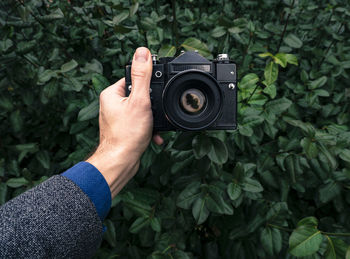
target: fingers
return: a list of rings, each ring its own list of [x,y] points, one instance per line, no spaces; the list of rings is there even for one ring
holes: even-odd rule
[[[162,145],[164,141],[162,137],[158,134],[155,134],[153,137],[153,139],[154,143],[158,145]]]
[[[121,79],[112,85],[106,88],[104,91],[108,92],[110,94],[116,94],[121,97],[125,97],[125,78],[123,78]]]
[[[139,47],[136,51],[133,58],[131,69],[131,76],[132,86],[131,95],[131,99],[145,99],[145,98],[149,100],[149,93],[150,83],[152,72],[152,63],[151,54],[148,49],[144,47]]]

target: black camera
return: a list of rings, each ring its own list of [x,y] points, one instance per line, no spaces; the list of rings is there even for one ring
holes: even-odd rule
[[[203,130],[236,129],[237,99],[237,79],[236,64],[228,59],[228,54],[219,54],[215,60],[210,61],[200,55],[195,51],[189,51],[187,52],[182,52],[178,57],[174,58],[165,57],[158,60],[156,55],[152,55],[153,67],[150,89],[152,108],[154,120],[154,131],[166,131],[175,130],[194,131]],[[132,87],[131,82],[131,64],[126,67],[126,92],[129,96]]]

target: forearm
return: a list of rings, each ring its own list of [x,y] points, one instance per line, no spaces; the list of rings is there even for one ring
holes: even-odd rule
[[[121,148],[115,149],[110,148],[100,145],[92,156],[88,159],[86,161],[95,166],[101,173],[104,177],[109,186],[111,193],[113,199],[116,196],[126,184],[136,173],[138,169],[139,165],[139,160],[138,156],[125,148]]]
[[[74,183],[62,175],[51,177],[51,178],[34,188],[16,197],[0,207],[0,258],[64,258],[68,257],[73,258],[91,257],[97,249],[102,238],[102,223],[94,205],[86,194]]]

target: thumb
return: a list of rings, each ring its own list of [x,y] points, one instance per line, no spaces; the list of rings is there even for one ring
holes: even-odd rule
[[[150,86],[150,82],[152,74],[152,61],[150,52],[146,47],[141,47],[136,50],[133,59],[131,69],[131,76],[132,86],[131,95],[131,99],[145,98],[149,98],[150,94],[149,92]]]

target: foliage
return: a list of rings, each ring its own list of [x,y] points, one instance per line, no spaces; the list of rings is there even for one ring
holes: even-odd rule
[[[307,258],[349,258],[350,206],[350,93],[348,86],[350,61],[350,14],[348,1],[333,0],[329,1],[304,0],[262,1],[188,0],[182,1],[138,0],[32,1],[1,1],[0,6],[0,147],[0,204],[37,184],[53,174],[59,173],[85,158],[96,146],[98,139],[98,94],[107,86],[123,76],[125,64],[129,61],[136,47],[143,45],[162,56],[174,56],[182,49],[189,50],[197,49],[199,53],[209,58],[226,52],[237,62],[239,70],[239,99],[238,130],[223,132],[180,133],[170,132],[162,134],[167,142],[161,147],[151,145],[142,158],[141,167],[137,175],[113,201],[113,206],[105,223],[107,230],[96,258],[293,258],[303,256]]]

